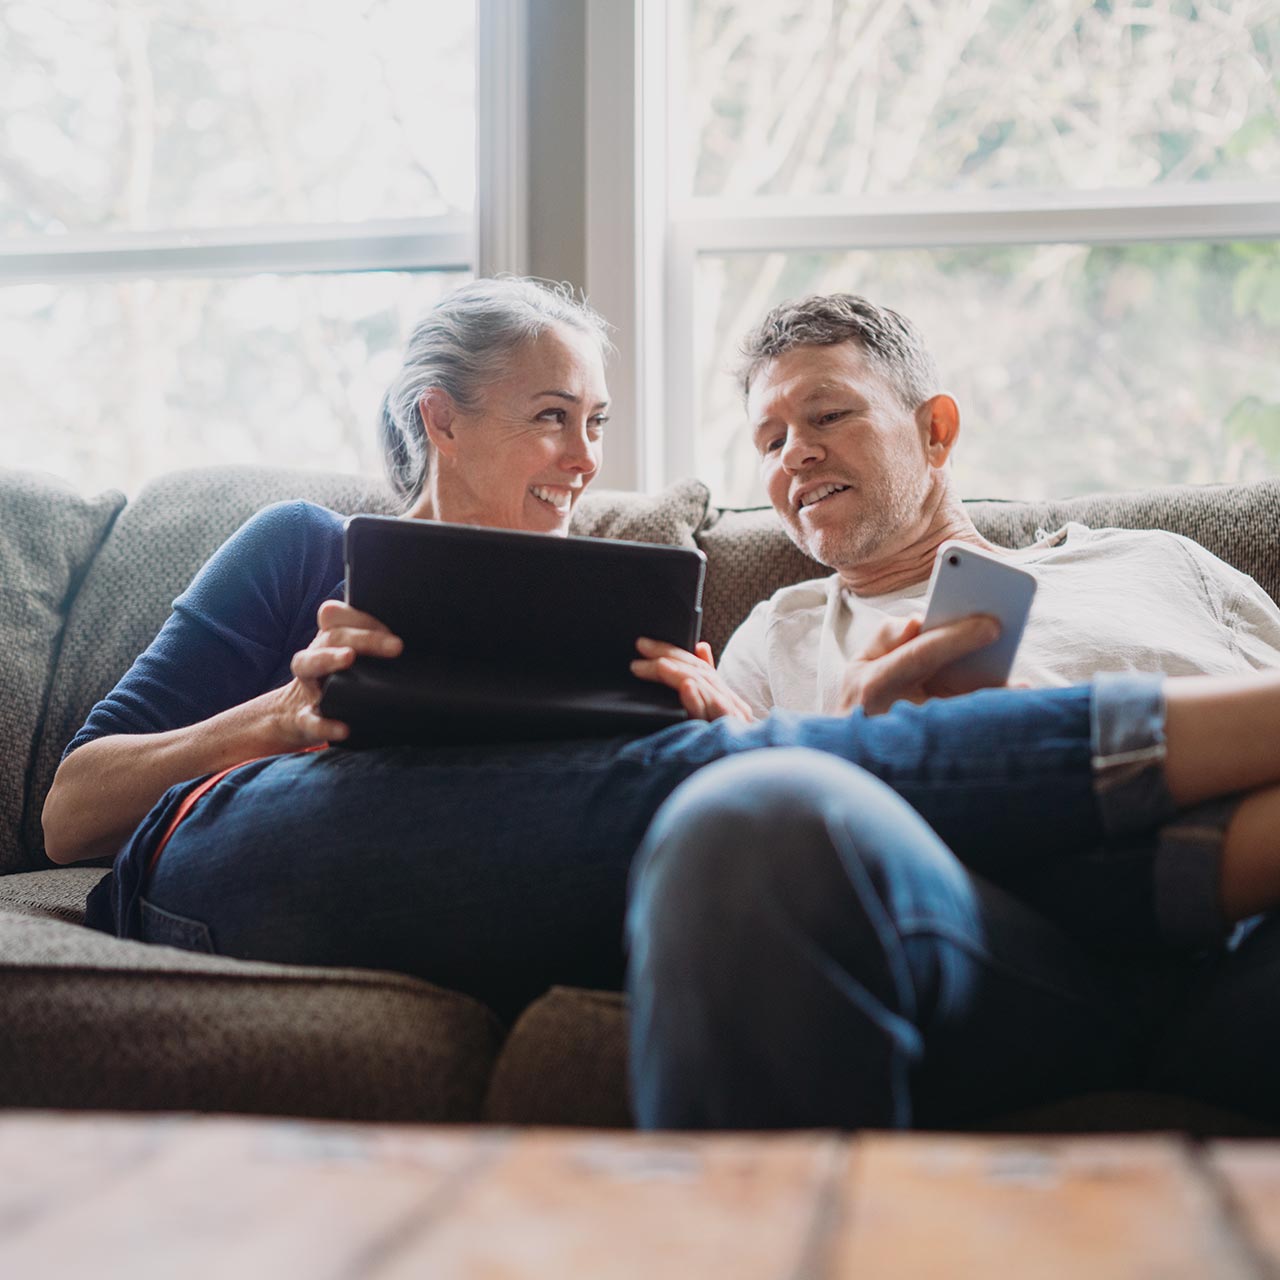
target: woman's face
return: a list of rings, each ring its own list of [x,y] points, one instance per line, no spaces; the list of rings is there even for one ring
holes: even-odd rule
[[[476,415],[453,413],[449,433],[436,443],[432,465],[436,472],[434,515],[441,520],[546,533],[567,534],[572,509],[600,467],[602,430],[607,416],[608,396],[599,344],[587,335],[566,327],[554,326],[516,351],[504,376],[486,388]]]

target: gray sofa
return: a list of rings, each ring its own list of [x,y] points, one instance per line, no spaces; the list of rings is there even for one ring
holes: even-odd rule
[[[624,1002],[616,993],[553,989],[530,1006],[509,1030],[476,1001],[425,982],[387,973],[247,963],[116,940],[83,927],[83,901],[102,867],[55,868],[44,858],[39,814],[63,747],[101,696],[161,626],[173,598],[214,548],[253,512],[275,500],[302,496],[344,512],[388,510],[386,493],[355,477],[245,469],[214,469],[173,474],[126,503],[118,493],[86,499],[47,476],[0,471],[0,809],[0,1106],[227,1111],[406,1121],[480,1121],[627,1125]],[[691,480],[657,497],[600,493],[585,498],[575,518],[576,532],[702,547],[708,558],[704,635],[718,651],[753,604],[779,586],[821,572],[779,532],[770,512],[712,509],[705,486]],[[977,526],[997,543],[1024,545],[1042,528],[1074,519],[1099,526],[1162,527],[1186,533],[1255,577],[1275,597],[1280,590],[1280,481],[1249,486],[1166,489],[1039,504],[977,502],[970,505]],[[1222,1134],[1262,1131],[1247,1119],[1174,1099],[1106,1095],[992,1121],[1024,1128],[1175,1127]]]

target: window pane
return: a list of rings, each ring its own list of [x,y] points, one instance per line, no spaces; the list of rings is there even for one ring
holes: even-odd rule
[[[345,221],[469,210],[474,204],[475,5],[454,0],[353,0],[332,6],[300,0],[143,0],[121,5],[92,0],[0,0],[0,235]]]
[[[414,320],[464,275],[370,273],[17,286],[0,289],[0,454],[5,466],[30,466],[60,474],[88,493],[110,485],[134,493],[144,481],[172,468],[223,463],[280,465],[381,473],[376,441],[377,414]]]
[[[962,496],[1037,498],[1177,482],[1243,481],[1275,473],[1280,464],[1280,246],[1274,243],[1198,244],[1111,247],[1071,245],[866,253],[708,256],[698,263],[695,322],[699,399],[695,469],[725,503],[763,502],[738,391],[729,375],[741,337],[776,301],[812,292],[851,291],[901,311],[921,326],[937,357],[944,384],[961,404],[963,432],[953,465]]]
[[[688,112],[695,194],[712,196],[906,193],[1024,188],[1148,187],[1160,183],[1273,180],[1280,171],[1280,7],[1275,0],[1153,0],[1149,3],[1068,3],[1064,0],[914,0],[909,4],[888,0],[687,0]]]

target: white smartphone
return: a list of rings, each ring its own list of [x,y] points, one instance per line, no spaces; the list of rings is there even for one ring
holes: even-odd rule
[[[922,631],[979,613],[996,617],[1002,629],[997,640],[945,668],[939,675],[958,692],[1003,685],[1008,679],[1036,589],[1035,576],[1005,559],[959,541],[947,541],[939,548],[929,586]]]

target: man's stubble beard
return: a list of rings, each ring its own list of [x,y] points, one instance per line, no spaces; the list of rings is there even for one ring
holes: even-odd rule
[[[844,526],[815,532],[806,539],[797,516],[795,525],[787,524],[787,531],[800,549],[823,565],[838,572],[865,564],[895,549],[896,544],[906,545],[923,513],[925,492],[912,492],[903,486],[892,484],[870,496],[860,483],[855,482],[848,491],[855,494],[864,518],[852,520]]]

